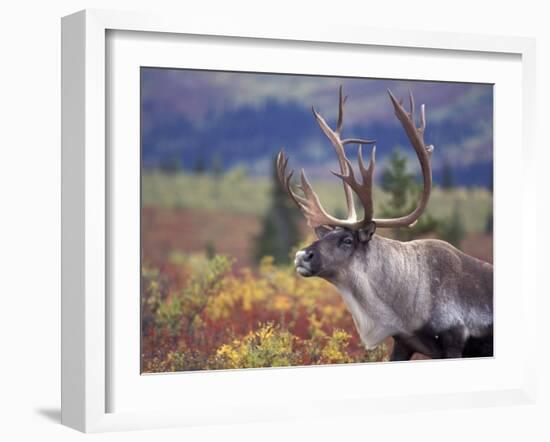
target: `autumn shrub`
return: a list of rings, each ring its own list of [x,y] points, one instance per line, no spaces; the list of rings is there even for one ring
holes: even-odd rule
[[[216,352],[212,366],[214,368],[241,368],[264,367],[277,367],[295,365],[299,363],[299,354],[295,350],[295,345],[298,338],[294,336],[287,330],[283,330],[272,323],[260,324],[256,330],[250,332],[241,339],[236,339],[227,344],[223,344]]]
[[[350,335],[346,332],[337,328],[328,339],[324,347],[321,352],[321,358],[320,362],[328,364],[333,363],[346,363],[353,362],[353,359],[347,354],[346,349],[348,347]]]
[[[387,360],[387,349],[383,346],[367,353],[361,344],[350,315],[336,290],[320,278],[300,278],[291,266],[276,266],[272,257],[264,257],[258,269],[254,270],[249,268],[233,269],[231,259],[221,255],[208,256],[174,253],[170,264],[161,270],[148,266],[142,267],[142,327],[141,360],[142,372],[158,372],[215,369],[226,369],[362,362]]]

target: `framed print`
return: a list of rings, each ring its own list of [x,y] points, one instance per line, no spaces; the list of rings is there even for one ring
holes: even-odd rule
[[[270,27],[251,23],[248,28],[221,27],[199,21],[179,23],[168,18],[102,11],[85,11],[63,18],[63,131],[62,423],[85,432],[344,415],[365,415],[373,411],[528,403],[533,397],[532,337],[535,288],[527,257],[536,244],[525,220],[533,210],[534,187],[526,171],[534,156],[531,134],[534,90],[534,43],[528,39],[336,28],[325,34],[312,28]],[[514,219],[509,217],[510,200],[523,208]]]

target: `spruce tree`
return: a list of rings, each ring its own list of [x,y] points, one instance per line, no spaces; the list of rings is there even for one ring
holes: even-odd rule
[[[456,247],[460,247],[461,242],[465,235],[462,219],[458,204],[456,204],[453,211],[452,215],[448,218],[446,222],[442,223],[439,228],[439,236],[444,240],[448,242]]]
[[[422,188],[415,180],[415,175],[407,171],[407,158],[396,149],[391,154],[388,166],[383,171],[382,176],[381,187],[389,196],[389,200],[382,209],[381,218],[391,218],[401,216],[414,210],[421,194]],[[439,226],[439,222],[434,217],[427,213],[424,213],[413,227],[398,229],[394,229],[394,233],[395,237],[401,240],[411,240],[420,235],[436,232]]]
[[[274,162],[272,181],[271,199],[270,206],[263,218],[261,232],[256,238],[254,254],[257,261],[261,260],[265,256],[272,256],[275,262],[281,264],[289,263],[289,250],[297,244],[300,240],[299,223],[301,216],[298,210],[292,203],[281,186],[278,181]]]
[[[219,180],[223,175],[224,172],[223,167],[223,163],[222,158],[219,152],[215,152],[212,157],[211,164],[211,169],[212,175],[214,178]]]
[[[222,158],[219,152],[215,152],[212,157],[211,164],[211,173],[213,180],[212,194],[213,198],[219,198],[221,191],[222,182],[224,170],[223,172],[223,163]]]
[[[206,169],[206,163],[204,158],[202,154],[200,154],[196,159],[193,169],[194,173],[197,175],[201,175],[205,173]]]
[[[452,173],[452,168],[450,164],[447,160],[445,160],[442,166],[441,177],[441,187],[446,190],[450,190],[451,189],[455,186],[453,172]]]
[[[162,160],[160,164],[160,170],[165,174],[171,175],[179,173],[182,169],[182,165],[181,160],[176,154],[170,157]]]

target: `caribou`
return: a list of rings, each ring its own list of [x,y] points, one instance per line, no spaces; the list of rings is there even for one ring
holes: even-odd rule
[[[419,126],[417,127],[413,94],[409,93],[409,110],[387,90],[395,113],[415,151],[421,167],[423,190],[415,209],[410,213],[396,218],[380,219],[373,217],[373,177],[375,165],[376,140],[359,138],[342,138],[345,98],[340,87],[337,124],[334,131],[316,110],[312,108],[315,119],[335,150],[341,171],[332,173],[342,180],[347,208],[347,218],[341,219],[331,215],[324,209],[302,168],[299,185],[300,193],[296,192],[292,183],[293,170],[288,171],[288,158],[282,149],[276,157],[276,166],[278,178],[285,191],[300,210],[318,238],[312,244],[296,253],[295,266],[297,273],[303,277],[319,277],[334,285],[338,290],[352,316],[362,343],[367,350],[375,348],[390,337],[394,338],[391,361],[408,360],[417,352],[431,358],[487,357],[493,355],[493,265],[463,253],[449,243],[435,239],[420,239],[402,242],[377,234],[376,228],[406,228],[415,224],[427,207],[432,187],[431,157],[434,147],[423,142],[426,123],[425,105],[420,106]],[[348,145],[359,145],[357,159],[361,180],[357,176],[344,148]],[[369,162],[365,166],[362,150],[362,145],[372,145]],[[363,218],[358,218],[355,206],[354,193],[363,208]]]

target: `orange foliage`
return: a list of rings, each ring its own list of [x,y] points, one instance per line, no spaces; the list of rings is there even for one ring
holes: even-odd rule
[[[319,364],[345,363],[387,360],[387,347],[383,344],[373,352],[367,352],[361,345],[351,317],[336,290],[329,284],[318,278],[300,278],[291,267],[275,267],[270,257],[264,258],[257,272],[245,267],[234,271],[231,262],[226,256],[216,255],[210,259],[197,255],[174,254],[162,271],[145,266],[142,270],[142,327],[141,360],[142,372],[155,372]]]

